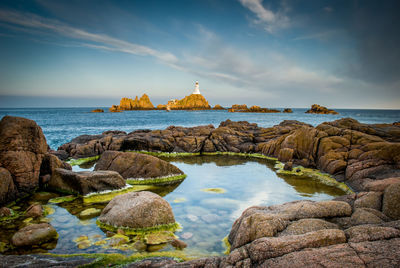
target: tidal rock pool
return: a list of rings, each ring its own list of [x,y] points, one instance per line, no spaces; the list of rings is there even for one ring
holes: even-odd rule
[[[215,255],[222,255],[226,249],[223,240],[228,234],[235,219],[237,219],[245,209],[251,206],[280,204],[286,202],[305,199],[316,200],[324,200],[345,194],[346,190],[342,188],[305,175],[282,174],[276,173],[275,161],[239,156],[215,156],[200,156],[168,157],[162,158],[175,165],[187,175],[186,179],[178,184],[166,186],[135,186],[134,190],[149,190],[162,196],[171,204],[176,220],[182,228],[174,234],[188,245],[183,251],[184,255],[196,257]],[[111,245],[106,233],[96,223],[100,210],[104,208],[107,203],[91,203],[96,201],[85,200],[81,198],[59,199],[53,199],[61,195],[50,193],[38,193],[29,199],[21,201],[14,206],[16,213],[24,211],[31,203],[40,202],[45,208],[47,217],[39,219],[27,219],[22,217],[16,221],[0,221],[2,231],[0,235],[0,242],[7,254],[42,252],[46,251],[58,254],[85,253],[123,253],[130,254],[136,251],[144,251],[143,247],[129,247],[117,244]],[[50,243],[46,249],[41,248],[23,249],[7,249],[10,238],[17,230],[30,222],[49,222],[57,230],[59,237],[57,243]],[[146,251],[176,251],[169,243],[153,246],[147,246]],[[95,163],[91,162],[80,166],[74,166],[74,170],[92,170]]]

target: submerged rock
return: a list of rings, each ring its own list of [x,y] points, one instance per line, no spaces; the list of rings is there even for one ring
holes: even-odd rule
[[[103,210],[98,220],[102,223],[114,228],[122,227],[130,229],[139,230],[154,229],[176,225],[172,209],[168,202],[156,194],[150,192],[144,191],[142,192],[132,192],[118,196],[111,200]]]
[[[25,246],[39,245],[52,240],[57,239],[58,235],[55,229],[50,224],[46,223],[39,224],[35,224],[29,225],[21,229],[13,235],[12,240],[13,245],[18,247]]]
[[[77,193],[85,195],[94,192],[98,192],[108,190],[122,189],[126,185],[125,181],[117,172],[113,171],[86,171],[76,172],[69,170],[57,168],[51,178],[48,184],[50,188],[60,191],[73,193]]]
[[[29,207],[28,207],[25,213],[25,217],[30,217],[35,218],[43,216],[44,211],[42,206],[39,204],[33,204]]]
[[[96,164],[95,169],[96,171],[103,170],[109,170],[118,172],[123,177],[126,179],[135,179],[142,178],[144,182],[147,179],[164,177],[171,176],[182,175],[183,173],[180,169],[173,165],[167,162],[156,157],[150,155],[128,152],[107,151],[102,154],[99,160]]]

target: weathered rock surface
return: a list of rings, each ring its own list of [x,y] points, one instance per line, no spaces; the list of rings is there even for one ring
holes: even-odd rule
[[[63,257],[46,255],[0,255],[0,267],[8,268],[19,267],[77,267],[94,262],[96,258],[95,257],[91,258],[87,256],[83,257],[81,256],[72,256],[67,258]]]
[[[153,227],[160,225],[172,224],[176,222],[171,207],[168,202],[156,194],[146,191],[141,192],[132,192],[118,196],[112,199],[103,210],[99,218],[100,222],[117,227],[127,227],[137,229]]]
[[[326,107],[318,105],[319,104],[313,104],[311,107],[311,109],[307,110],[306,113],[323,114],[339,114],[336,111],[328,109]]]
[[[55,229],[50,224],[46,223],[39,224],[35,224],[29,225],[21,229],[13,235],[12,240],[13,245],[18,247],[25,246],[39,245],[46,242],[56,239],[58,235]]]
[[[113,105],[109,108],[109,112],[121,112],[121,110],[118,105]]]
[[[297,235],[304,234],[310,232],[326,229],[339,229],[339,228],[336,224],[328,222],[324,220],[320,219],[316,219],[312,218],[313,219],[302,219],[294,222],[289,225],[284,231],[279,234],[279,236],[292,235]]]
[[[233,122],[229,120],[221,123],[217,129],[212,126],[203,126],[187,128],[171,126],[164,130],[140,130],[125,134],[86,135],[77,137],[69,143],[62,145],[58,150],[67,152],[69,156],[76,158],[98,155],[107,150],[123,151],[128,150],[138,150],[172,152],[188,152],[192,153],[215,152],[259,153],[307,167],[317,168],[324,172],[330,173],[339,179],[345,181],[358,191],[365,189],[366,185],[370,185],[381,180],[400,176],[400,127],[392,124],[378,124],[374,125],[362,124],[353,119],[346,118],[335,121],[323,123],[316,127],[296,121],[287,120],[276,126],[269,128],[262,128],[247,122]]]
[[[43,216],[43,207],[39,204],[33,204],[27,208],[25,213],[25,217],[30,217],[34,218]]]
[[[76,172],[60,168],[56,168],[48,184],[49,187],[55,190],[66,192],[77,193],[85,195],[86,194],[94,192],[98,192],[108,190],[113,190],[123,188],[126,184],[124,179],[121,175],[114,171],[86,171]]]
[[[101,156],[98,162],[96,163],[95,170],[106,170],[115,171],[119,173],[122,177],[126,179],[131,178],[155,178],[168,176],[173,175],[179,175],[184,173],[180,169],[173,165],[165,161],[153,156],[149,155],[130,152],[106,151]]]
[[[4,116],[0,122],[0,165],[3,169],[0,170],[1,181],[0,184],[0,203],[4,203],[12,200],[16,197],[30,192],[39,186],[40,167],[43,159],[48,150],[46,140],[40,127],[34,121],[20,117]],[[12,181],[9,180],[11,175]]]
[[[382,210],[384,214],[385,214],[389,217],[396,220],[400,219],[400,183],[396,183],[391,185],[385,189],[383,200],[383,206]]]
[[[393,238],[400,237],[400,231],[394,228],[389,227],[385,227],[370,225],[358,225],[360,226],[355,226],[345,230],[346,237],[348,238],[348,242],[358,242],[371,241],[388,239]]]

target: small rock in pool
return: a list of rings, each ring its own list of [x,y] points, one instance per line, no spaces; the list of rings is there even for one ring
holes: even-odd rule
[[[203,188],[205,189],[201,189],[201,191],[206,192],[213,193],[222,194],[226,192],[226,190],[222,188]]]
[[[194,222],[198,221],[198,216],[189,214],[188,216],[187,214],[187,218],[192,221]]]
[[[184,239],[190,239],[193,235],[194,234],[190,232],[186,232],[184,233],[180,236]]]

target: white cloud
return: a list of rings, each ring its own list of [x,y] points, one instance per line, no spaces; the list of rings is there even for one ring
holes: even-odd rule
[[[290,23],[288,18],[285,14],[284,9],[274,13],[274,12],[266,8],[262,5],[263,0],[238,0],[242,5],[247,8],[256,15],[257,19],[253,20],[253,23],[262,25],[266,31],[273,34],[276,30],[288,27]]]
[[[33,29],[48,31],[51,31],[60,35],[75,39],[97,43],[101,45],[91,44],[85,44],[85,46],[89,46],[93,48],[111,50],[137,55],[146,56],[152,56],[168,64],[175,64],[178,60],[174,55],[168,52],[162,52],[149,47],[114,38],[104,34],[90,33],[90,32],[63,24],[58,21],[44,18],[30,13],[24,13],[5,10],[0,10],[0,20],[4,22]]]

